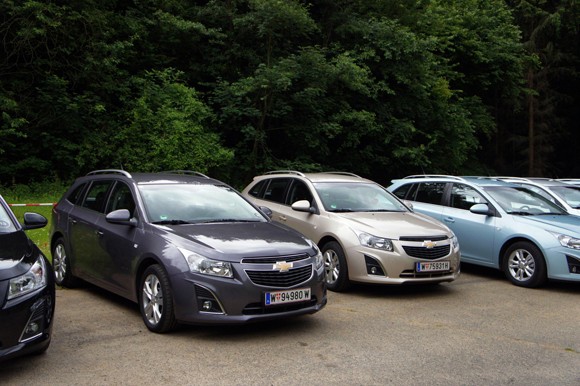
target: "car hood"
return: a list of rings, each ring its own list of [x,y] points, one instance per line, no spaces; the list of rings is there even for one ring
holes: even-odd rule
[[[440,222],[428,216],[416,213],[408,212],[356,212],[354,213],[345,213],[335,214],[348,222],[351,227],[361,231],[365,231],[375,236],[386,237],[392,239],[398,239],[402,236],[433,236],[450,235],[452,231]]]
[[[251,223],[234,223],[198,224],[171,226],[162,226],[170,234],[176,244],[180,244],[185,247],[187,243],[182,243],[183,239],[205,247],[220,254],[219,258],[223,260],[236,261],[243,257],[288,255],[308,252],[312,255],[314,251],[312,244],[301,234],[283,225],[269,222],[255,222]]]
[[[28,238],[24,231],[17,231],[6,234],[0,234],[0,280],[4,280],[18,276],[26,272],[31,263],[33,248],[32,242]],[[23,263],[30,263],[28,264],[21,264]]]
[[[556,232],[567,231],[573,234],[570,236],[578,237],[580,234],[580,217],[566,214],[567,215],[545,215],[523,216],[514,216],[515,221],[541,227],[547,230],[551,230]]]

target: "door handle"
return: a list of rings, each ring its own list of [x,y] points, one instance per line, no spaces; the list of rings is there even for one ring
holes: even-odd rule
[[[95,234],[99,237],[102,237],[104,234],[105,233],[99,230],[97,230],[96,232],[95,230]]]
[[[68,221],[70,222],[68,223],[76,224],[77,222],[78,221],[69,217]]]
[[[452,217],[446,217],[445,219],[444,217],[444,222],[450,223],[454,223],[455,221],[456,220]]]
[[[286,216],[279,216],[279,219],[282,221],[286,221],[287,220]]]

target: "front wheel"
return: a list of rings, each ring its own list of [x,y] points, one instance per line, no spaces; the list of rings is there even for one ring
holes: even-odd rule
[[[503,271],[507,278],[514,284],[519,286],[531,288],[540,286],[547,280],[546,265],[542,253],[534,244],[524,241],[515,243],[506,250],[503,261]]]
[[[150,331],[161,333],[169,332],[175,328],[177,324],[174,313],[172,292],[168,276],[164,270],[160,265],[151,265],[144,272],[141,279],[139,304],[142,317],[145,324]]]
[[[341,246],[337,242],[333,241],[325,244],[322,249],[325,268],[325,278],[328,289],[337,292],[345,291],[350,287],[350,283],[348,279],[348,269],[344,252]]]

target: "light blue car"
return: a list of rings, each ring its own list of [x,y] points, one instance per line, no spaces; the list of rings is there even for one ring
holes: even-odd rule
[[[516,285],[526,287],[536,287],[542,285],[547,279],[580,282],[580,217],[567,214],[563,208],[529,189],[519,185],[489,178],[463,177],[436,175],[416,175],[393,181],[388,189],[401,199],[412,203],[413,209],[445,223],[457,235],[461,248],[461,261],[502,270],[510,281]]]

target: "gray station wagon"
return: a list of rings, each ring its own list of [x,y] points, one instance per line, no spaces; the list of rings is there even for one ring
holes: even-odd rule
[[[179,323],[198,324],[240,323],[315,313],[324,307],[327,300],[322,256],[316,245],[300,233],[280,224],[273,223],[263,211],[249,202],[230,186],[199,173],[186,171],[142,174],[133,174],[120,170],[101,170],[77,179],[54,208],[51,235],[51,248],[57,285],[72,287],[81,279],[138,303],[145,325],[153,332],[167,332]]]

